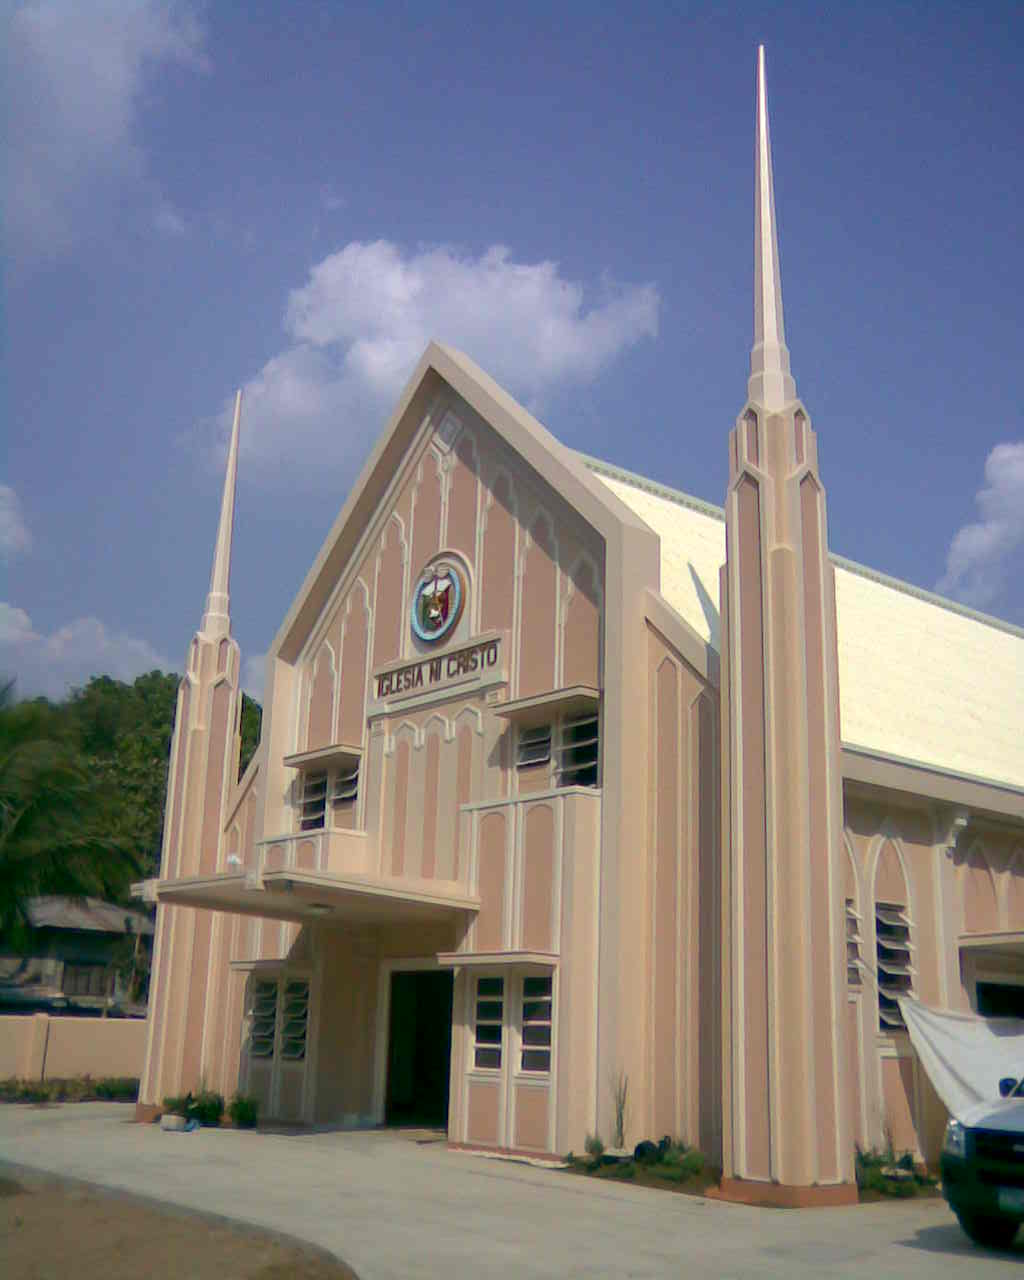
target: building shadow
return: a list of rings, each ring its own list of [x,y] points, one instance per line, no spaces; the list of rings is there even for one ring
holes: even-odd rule
[[[704,586],[692,563],[688,566],[700,606],[705,618],[709,631],[711,645],[717,652],[721,652],[721,622],[720,613]]]
[[[986,1258],[1011,1260],[1019,1263],[1024,1261],[1024,1233],[1019,1232],[1013,1245],[1007,1250],[986,1249],[974,1244],[966,1235],[957,1223],[954,1221],[918,1229],[912,1238],[899,1241],[903,1246],[923,1251],[963,1257],[968,1267]]]

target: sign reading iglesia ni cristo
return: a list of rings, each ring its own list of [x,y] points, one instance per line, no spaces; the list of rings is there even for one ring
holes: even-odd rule
[[[497,679],[503,678],[501,659],[501,636],[492,636],[436,657],[430,657],[399,667],[373,674],[373,697],[378,701],[411,696],[456,685],[480,681],[490,677]]]

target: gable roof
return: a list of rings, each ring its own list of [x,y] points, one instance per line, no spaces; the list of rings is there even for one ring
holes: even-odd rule
[[[380,505],[388,498],[405,457],[416,438],[439,394],[448,386],[575,509],[610,544],[628,531],[651,544],[651,562],[656,563],[655,541],[648,525],[593,474],[582,458],[559,441],[474,362],[459,351],[431,341],[409,381],[400,400],[328,534],[272,644],[270,654],[293,662]]]
[[[1017,788],[1024,785],[1024,630],[832,554],[836,580],[841,736],[845,745]],[[720,649],[719,570],[725,558],[724,512],[719,507],[581,454],[579,460],[658,534],[661,546],[661,593],[670,605],[716,650]]]

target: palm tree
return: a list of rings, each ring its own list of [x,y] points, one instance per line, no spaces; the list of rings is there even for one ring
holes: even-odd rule
[[[115,898],[122,895],[139,862],[123,839],[112,838],[105,814],[108,806],[80,756],[65,721],[54,707],[42,700],[15,702],[13,680],[0,685],[0,932],[16,944],[26,941],[28,924],[27,903],[32,897],[43,894]]]

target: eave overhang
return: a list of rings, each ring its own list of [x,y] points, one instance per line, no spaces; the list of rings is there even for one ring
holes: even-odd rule
[[[493,705],[491,709],[495,715],[505,718],[521,727],[531,727],[549,722],[555,714],[574,715],[597,711],[600,701],[600,691],[592,686],[576,685]]]
[[[336,765],[352,768],[359,764],[362,756],[362,747],[338,743],[315,750],[295,753],[283,756],[283,763],[288,767],[297,769],[303,772],[329,768]]]
[[[480,910],[480,899],[469,895],[443,893],[422,884],[414,887],[348,876],[291,868],[263,873],[262,877],[247,871],[151,882],[152,900],[161,903],[307,923],[317,920],[329,924],[385,924],[389,923],[461,921]]]
[[[498,968],[515,966],[549,970],[557,967],[559,960],[558,953],[520,950],[511,950],[496,952],[452,952],[438,953],[436,958],[440,968]]]
[[[895,797],[921,797],[1004,821],[1009,818],[1011,825],[1024,824],[1024,790],[989,780],[948,771],[923,762],[906,760],[843,742],[841,753],[841,772],[846,788],[880,791]]]

